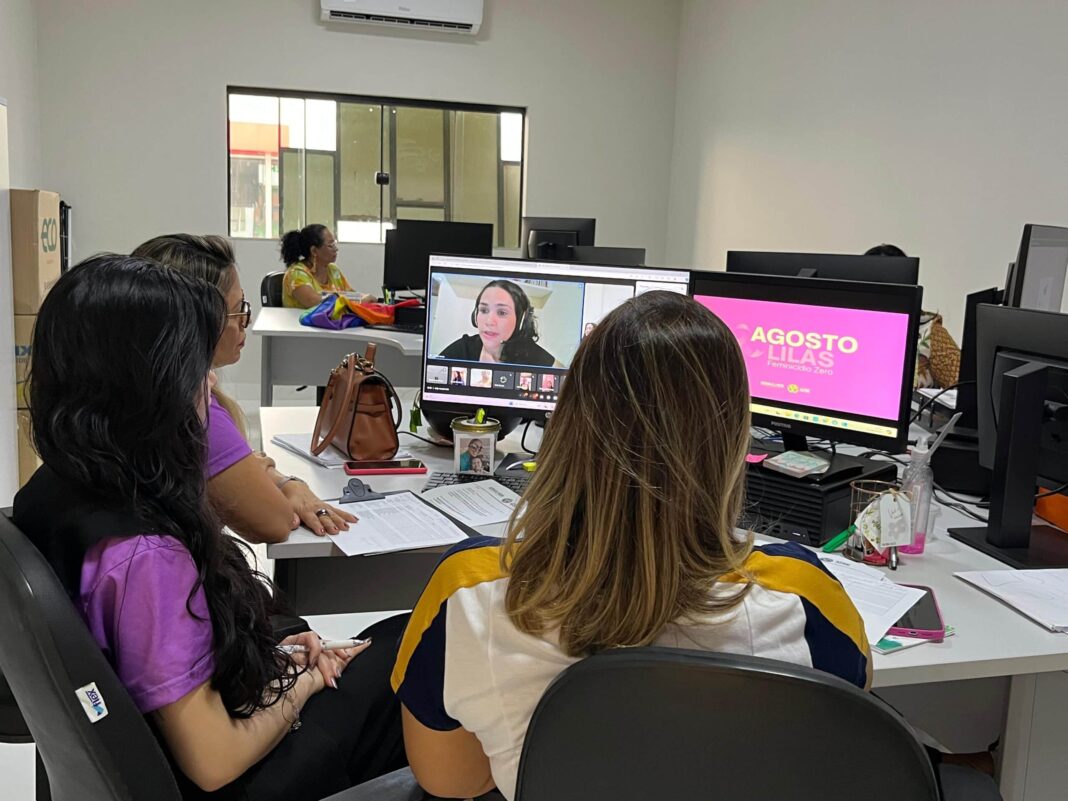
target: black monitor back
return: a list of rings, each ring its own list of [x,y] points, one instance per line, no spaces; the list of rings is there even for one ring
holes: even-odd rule
[[[995,413],[998,404],[1003,373],[1025,361],[1036,361],[1048,367],[1038,468],[1038,477],[1056,485],[1068,483],[1068,314],[986,305],[978,306],[977,347],[977,374],[980,444],[980,461],[985,467],[993,468],[998,425]]]
[[[571,250],[571,261],[582,263],[627,266],[644,266],[646,254],[645,248],[603,247],[575,245]]]
[[[591,218],[533,217],[522,217],[521,224],[520,247],[524,258],[535,259],[570,260],[570,249],[575,246],[593,246],[595,242],[596,219]]]
[[[472,256],[491,256],[493,244],[493,225],[486,223],[452,222],[401,219],[397,221],[396,228],[386,232],[383,286],[391,290],[426,290],[429,256],[433,253]]]
[[[814,277],[830,279],[897,284],[918,285],[919,257],[874,256],[835,254],[741,251],[728,251],[725,271],[767,275]]]

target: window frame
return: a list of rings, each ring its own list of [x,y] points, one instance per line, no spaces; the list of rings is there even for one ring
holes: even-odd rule
[[[500,113],[516,113],[522,116],[522,159],[519,163],[519,211],[515,235],[518,243],[525,206],[525,187],[527,156],[527,107],[520,106],[340,93],[226,85],[226,160],[227,168],[226,207],[227,233],[230,238],[242,240],[268,240],[272,237],[230,236],[230,203],[232,195],[231,152],[229,109],[231,95],[244,95],[305,100],[328,100],[338,104],[337,132],[341,129],[340,108],[342,103],[378,105],[381,109],[402,107],[431,109],[445,112],[454,111],[497,114],[500,126]],[[504,190],[506,181],[504,167],[518,162],[502,160],[501,137],[497,135],[497,195],[498,217],[502,224],[496,232],[494,247],[505,248],[503,227],[505,207]],[[451,192],[450,128],[447,114],[443,118],[444,131],[443,148],[444,174],[443,178],[444,216],[448,221],[448,202]],[[379,171],[385,167],[385,152],[390,148],[391,170],[396,168],[396,122],[390,125],[389,141],[380,140]],[[334,150],[334,217],[339,220],[341,183],[339,151]],[[283,227],[281,123],[279,121],[277,146],[279,178],[279,226]],[[397,199],[395,174],[390,172],[389,209],[395,212]],[[388,219],[379,214],[379,226]],[[415,207],[410,203],[403,203],[405,207]],[[307,207],[307,191],[303,203]],[[385,212],[385,203],[380,205]],[[317,153],[326,151],[312,150]]]

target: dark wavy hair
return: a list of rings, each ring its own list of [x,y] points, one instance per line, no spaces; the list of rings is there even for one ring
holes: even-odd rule
[[[292,230],[284,234],[281,238],[280,252],[283,263],[288,266],[304,260],[309,256],[312,247],[322,247],[325,238],[326,226],[321,224],[311,224],[299,230]]]
[[[216,345],[224,325],[225,305],[216,287],[144,258],[105,254],[86,260],[65,273],[42,302],[34,332],[30,392],[33,440],[44,462],[62,478],[90,490],[102,503],[130,511],[147,530],[175,537],[188,549],[198,570],[198,582],[189,595],[203,586],[213,631],[214,672],[211,683],[232,716],[246,717],[276,701],[296,683],[297,667],[276,648],[269,621],[271,598],[265,578],[249,568],[243,549],[225,533],[206,500],[206,428],[198,412]]]
[[[501,360],[505,360],[509,345],[514,346],[522,342],[536,343],[539,338],[536,319],[534,313],[532,304],[522,287],[512,281],[503,279],[498,279],[489,282],[481,289],[476,299],[472,319],[473,325],[483,295],[486,290],[492,288],[499,288],[505,290],[512,297],[516,320],[516,327],[508,341],[503,343]]]

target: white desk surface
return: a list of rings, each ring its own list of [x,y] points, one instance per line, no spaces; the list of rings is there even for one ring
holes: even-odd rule
[[[372,342],[401,350],[405,356],[421,356],[423,348],[423,336],[419,334],[385,330],[362,326],[336,331],[301,325],[299,318],[304,310],[288,308],[264,307],[258,313],[251,329],[253,334],[264,336],[309,337],[325,337],[351,339],[361,342]]]
[[[874,654],[874,686],[879,687],[1068,670],[1068,634],[1051,634],[1007,606],[953,576],[955,571],[1007,569],[1011,568],[948,537],[948,527],[979,524],[949,507],[938,506],[925,554],[918,556],[902,555],[900,568],[889,576],[897,582],[931,586],[947,623],[956,629],[956,634],[941,643],[931,643],[888,655]],[[336,497],[348,477],[340,470],[322,469],[269,443],[266,450],[277,461],[279,471],[303,476],[320,497]],[[273,407],[260,409],[264,443],[274,434],[311,431],[317,410],[312,407]],[[272,558],[342,555],[326,541],[300,529],[285,543],[269,546],[268,555]],[[401,435],[401,447],[426,462],[429,470],[451,470],[451,450],[437,447]],[[426,476],[370,476],[370,482],[376,490],[419,489]],[[518,450],[518,429],[504,441],[504,450]],[[503,525],[484,530],[486,534],[500,535]],[[409,404],[412,390],[400,393]]]

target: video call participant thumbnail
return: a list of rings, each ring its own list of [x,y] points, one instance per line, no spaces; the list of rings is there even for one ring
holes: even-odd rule
[[[463,335],[444,349],[440,357],[472,361],[526,364],[545,367],[558,365],[556,358],[537,343],[538,338],[537,325],[531,302],[522,288],[512,281],[501,279],[488,282],[480,292],[471,315],[471,323],[479,333],[472,335]]]

